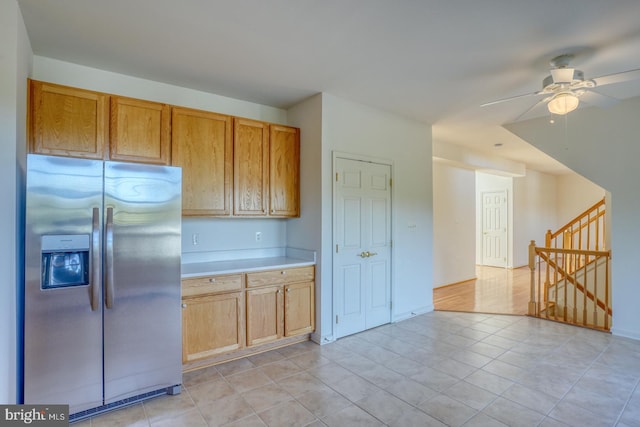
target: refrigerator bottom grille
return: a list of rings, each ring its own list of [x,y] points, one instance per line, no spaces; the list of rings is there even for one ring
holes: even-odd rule
[[[115,402],[86,410],[72,414],[69,417],[70,423],[88,418],[92,416],[134,404],[160,395],[167,394],[172,395],[180,393],[182,385],[178,384],[170,387],[149,392],[128,398]]]

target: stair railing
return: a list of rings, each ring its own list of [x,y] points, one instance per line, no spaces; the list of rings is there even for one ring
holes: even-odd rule
[[[603,251],[541,247],[535,247],[535,241],[531,241],[529,248],[529,264],[531,279],[530,301],[528,307],[529,315],[609,331],[612,313],[610,301],[610,251]]]
[[[545,238],[545,247],[549,248],[568,249],[575,249],[591,251],[602,251],[606,249],[605,231],[605,199],[603,198],[553,233],[548,229]],[[573,265],[575,261],[571,256],[566,259],[559,259],[564,263],[562,267],[569,272],[581,268],[584,264]],[[581,263],[589,263],[591,260],[590,256],[578,258]]]

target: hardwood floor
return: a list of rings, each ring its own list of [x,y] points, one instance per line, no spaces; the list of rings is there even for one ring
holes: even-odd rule
[[[528,267],[523,267],[515,269],[509,269],[493,267],[476,266],[476,279],[452,285],[436,288],[433,292],[435,310],[524,315],[527,311],[530,288],[530,271]]]

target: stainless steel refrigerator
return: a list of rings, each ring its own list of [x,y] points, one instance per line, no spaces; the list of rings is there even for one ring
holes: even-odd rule
[[[70,414],[77,419],[123,404],[163,393],[179,393],[181,382],[181,308],[180,304],[181,210],[181,172],[180,168],[35,155],[29,155],[27,161],[27,183],[25,239],[24,340],[24,402],[31,404],[70,404]]]

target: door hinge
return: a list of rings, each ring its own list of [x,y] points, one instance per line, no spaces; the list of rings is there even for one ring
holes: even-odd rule
[[[391,239],[390,244],[390,248],[393,248],[393,242]]]
[[[339,175],[336,171],[335,178],[336,182],[340,181],[339,180]]]
[[[339,319],[337,314],[336,317],[336,322],[334,323],[338,324],[339,323]]]
[[[389,186],[392,187],[392,179],[390,179],[389,182]]]
[[[338,245],[337,243],[336,245],[336,253],[338,253],[339,252]]]
[[[392,301],[390,301],[389,304],[389,308],[391,311],[392,307]]]

